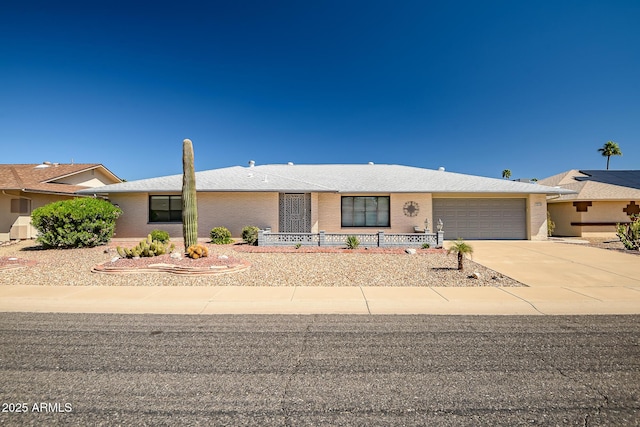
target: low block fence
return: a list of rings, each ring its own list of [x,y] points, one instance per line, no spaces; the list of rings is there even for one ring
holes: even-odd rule
[[[318,233],[274,233],[268,230],[259,230],[258,235],[258,246],[291,246],[300,244],[302,246],[346,246],[346,241],[349,236],[355,236],[359,241],[361,247],[420,247],[425,243],[434,248],[441,248],[444,238],[444,232],[440,231],[433,233],[424,232],[418,233],[385,233],[383,230],[376,233],[327,233],[323,230]]]

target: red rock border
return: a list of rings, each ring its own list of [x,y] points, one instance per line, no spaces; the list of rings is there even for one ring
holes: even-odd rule
[[[237,273],[248,269],[252,265],[248,262],[243,260],[237,260],[237,263],[222,266],[200,267],[186,267],[164,263],[152,264],[145,267],[121,267],[109,266],[110,262],[101,263],[91,268],[91,272],[97,273],[118,274],[162,273],[166,273],[182,275],[216,275]]]
[[[23,268],[35,266],[38,262],[34,260],[29,260],[21,258],[13,257],[8,257],[0,257],[0,271],[5,271]],[[12,258],[17,258],[13,260]]]
[[[154,264],[144,267],[118,267],[108,266],[112,263],[108,261],[90,268],[92,273],[123,274],[152,273],[168,273],[194,276],[215,275],[237,273],[248,269],[252,265],[243,260],[238,260],[237,264],[221,265],[214,265],[210,267],[182,267],[178,265],[168,264],[162,263]]]

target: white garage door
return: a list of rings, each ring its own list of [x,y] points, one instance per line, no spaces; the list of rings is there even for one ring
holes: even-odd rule
[[[458,238],[471,239],[526,239],[526,206],[525,199],[433,199],[433,218],[436,223],[440,217],[443,222],[444,236],[446,240],[454,240]]]

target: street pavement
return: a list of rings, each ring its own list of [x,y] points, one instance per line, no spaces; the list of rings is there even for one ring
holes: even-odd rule
[[[244,286],[210,287],[146,287],[128,286],[116,287],[84,286],[0,286],[0,312],[139,313],[174,314],[360,314],[557,315],[588,314],[640,314],[640,256],[584,246],[546,241],[473,241],[473,260],[526,285],[522,287],[335,287],[330,283],[322,287],[248,287]]]
[[[0,424],[11,426],[36,425],[100,426],[223,425],[289,426],[348,425],[375,426],[401,425],[476,426],[556,425],[603,426],[640,426],[640,316],[505,316],[213,315],[209,316],[155,315],[0,313],[0,398],[4,409],[0,414]]]

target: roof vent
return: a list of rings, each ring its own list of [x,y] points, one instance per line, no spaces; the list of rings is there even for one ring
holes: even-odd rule
[[[249,163],[249,167],[253,167],[255,166],[255,162],[254,160],[250,160]]]
[[[368,165],[374,165],[374,162],[368,162]]]
[[[293,166],[295,164],[293,162],[289,162],[287,163],[289,166]]]
[[[445,171],[445,167],[442,167],[442,166],[438,168],[438,171]]]

